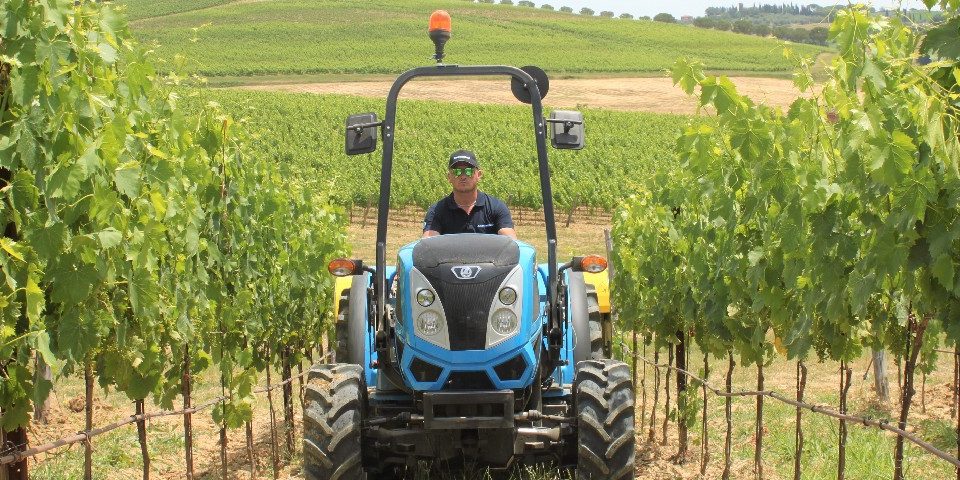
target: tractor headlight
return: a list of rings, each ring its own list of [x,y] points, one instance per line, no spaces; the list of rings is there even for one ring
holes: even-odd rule
[[[435,299],[435,293],[428,289],[422,289],[417,292],[416,297],[418,304],[424,307],[428,307],[434,303]]]
[[[416,327],[418,333],[427,336],[432,336],[437,334],[441,329],[441,324],[442,320],[440,314],[433,310],[428,310],[421,313],[417,318]]]
[[[510,287],[505,287],[499,291],[498,297],[499,301],[505,305],[511,305],[516,302],[517,298],[516,290]]]
[[[516,314],[510,309],[503,308],[496,311],[491,319],[491,326],[497,334],[504,336],[512,333],[518,328],[518,319]]]

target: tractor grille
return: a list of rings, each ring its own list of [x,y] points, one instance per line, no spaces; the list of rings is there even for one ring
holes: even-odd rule
[[[449,390],[493,390],[494,386],[489,377],[484,371],[455,371],[450,373],[444,389]]]
[[[498,365],[494,369],[498,377],[504,381],[518,380],[522,377],[526,369],[527,364],[522,354],[516,356],[509,360]]]
[[[415,379],[419,382],[435,382],[439,377],[442,372],[441,368],[419,358],[414,358],[410,366],[410,369]]]
[[[504,271],[484,282],[469,284],[443,282],[436,278],[427,277],[435,288],[444,308],[448,328],[450,347],[452,351],[473,350],[484,350],[486,343],[486,334],[490,308],[499,287],[511,269],[501,267]]]

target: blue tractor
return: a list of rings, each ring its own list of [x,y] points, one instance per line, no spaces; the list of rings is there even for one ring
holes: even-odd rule
[[[443,45],[450,36],[450,16],[440,10],[431,17],[430,35],[435,44],[437,65],[409,70],[397,79],[387,97],[385,120],[379,121],[374,113],[349,116],[346,127],[346,154],[372,153],[382,137],[383,149],[375,264],[372,268],[360,260],[340,259],[330,262],[330,272],[349,281],[338,301],[336,363],[317,365],[309,372],[304,411],[304,472],[307,480],[402,478],[405,472],[428,463],[440,468],[477,465],[504,473],[519,465],[541,463],[576,472],[578,478],[617,479],[634,477],[634,390],[627,364],[610,359],[611,331],[599,309],[596,292],[583,275],[605,270],[606,260],[597,256],[577,257],[559,264],[547,154],[547,135],[555,148],[583,148],[583,117],[579,112],[554,111],[545,119],[541,102],[549,86],[545,73],[534,67],[443,65]],[[506,236],[475,234],[444,235],[420,240],[400,248],[395,266],[386,265],[386,246],[397,99],[402,86],[415,77],[510,76],[515,96],[532,107],[547,237],[547,263],[538,263],[534,247]]]

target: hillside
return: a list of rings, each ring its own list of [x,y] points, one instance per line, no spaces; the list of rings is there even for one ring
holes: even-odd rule
[[[427,17],[433,9],[446,8],[453,16],[453,38],[447,48],[448,62],[466,64],[535,64],[552,73],[585,74],[615,74],[663,71],[679,57],[699,58],[708,69],[765,72],[790,70],[778,41],[730,33],[648,21],[589,17],[514,6],[475,4],[460,0],[432,1],[418,0],[353,2],[326,0],[228,1],[220,0],[186,1],[126,0],[134,32],[146,43],[156,42],[160,58],[172,59],[178,53],[187,57],[186,72],[215,76],[325,73],[330,74],[393,74],[428,62],[433,47],[425,35]],[[801,52],[814,55],[823,50],[815,47],[797,46]]]

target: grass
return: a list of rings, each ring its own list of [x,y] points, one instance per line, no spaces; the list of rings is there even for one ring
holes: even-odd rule
[[[187,57],[187,71],[210,76],[317,74],[394,74],[428,62],[433,49],[424,32],[430,11],[444,7],[453,15],[453,38],[447,46],[448,62],[463,64],[537,64],[552,74],[659,72],[673,64],[678,57],[698,58],[711,70],[766,72],[784,72],[792,68],[776,40],[649,21],[606,19],[498,5],[489,5],[450,0],[422,0],[347,2],[328,0],[281,0],[266,2],[204,0],[199,4],[183,1],[127,0],[135,34],[143,41],[156,45],[160,57],[170,59],[179,53]],[[795,49],[812,56],[826,50],[798,44]]]

